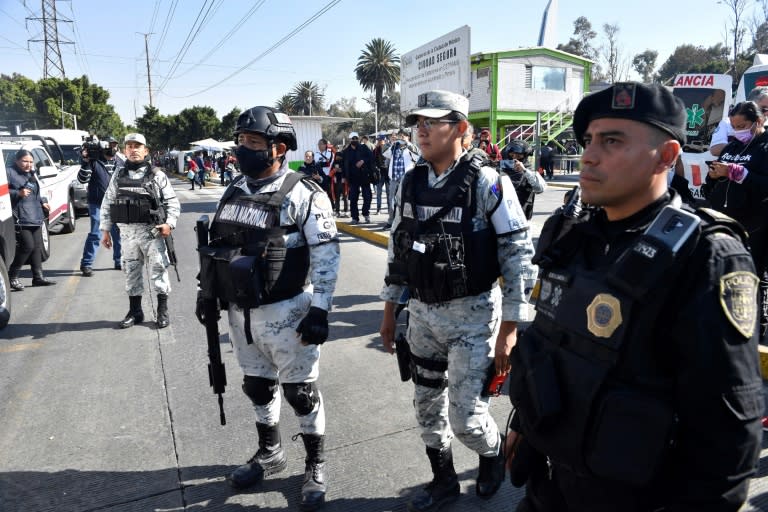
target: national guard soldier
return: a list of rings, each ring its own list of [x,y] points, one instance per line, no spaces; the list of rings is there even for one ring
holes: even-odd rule
[[[385,348],[392,353],[395,324],[394,311],[406,288],[410,294],[408,338],[415,391],[415,411],[434,477],[431,483],[407,504],[410,511],[435,511],[459,498],[460,489],[452,458],[451,441],[455,433],[460,441],[479,455],[479,470],[475,493],[486,500],[496,493],[504,477],[503,439],[489,411],[489,398],[483,391],[488,376],[508,372],[508,355],[516,339],[517,321],[527,320],[527,295],[534,283],[537,270],[531,263],[533,247],[529,228],[509,177],[483,164],[488,157],[479,150],[464,151],[461,140],[468,127],[468,98],[448,91],[430,91],[419,96],[418,108],[407,116],[407,123],[416,129],[423,158],[404,176],[395,198],[396,210],[388,252],[388,269],[381,297],[385,302],[380,332]],[[496,281],[503,275],[503,287]]]
[[[149,265],[151,286],[157,294],[157,328],[166,328],[170,322],[167,307],[168,295],[171,289],[167,268],[170,263],[166,240],[174,229],[180,212],[180,204],[169,179],[161,169],[152,167],[145,136],[138,133],[128,133],[124,140],[126,159],[124,165],[116,167],[104,196],[101,208],[100,230],[102,234],[102,244],[109,249],[113,243],[110,232],[113,224],[117,224],[121,235],[122,269],[126,276],[126,289],[130,304],[129,312],[119,324],[121,328],[128,328],[143,321],[142,297],[144,286],[142,273],[145,263]]]
[[[258,449],[251,459],[228,476],[229,483],[238,490],[261,482],[264,477],[284,470],[288,462],[281,444],[279,421],[281,400],[279,386],[298,418],[306,453],[304,482],[302,487],[301,510],[315,511],[324,504],[326,490],[324,442],[325,418],[323,398],[316,384],[319,372],[320,345],[328,338],[328,319],[339,266],[340,252],[331,202],[317,182],[289,169],[285,152],[297,149],[296,133],[289,117],[268,107],[257,106],[243,112],[238,119],[235,134],[237,146],[235,152],[243,174],[232,182],[222,196],[210,229],[209,249],[216,261],[215,272],[201,271],[201,290],[214,288],[219,300],[228,304],[229,332],[238,361],[244,374],[242,389],[254,405],[258,435]],[[204,322],[203,297],[199,295],[198,317]],[[230,288],[216,283],[233,283]]]
[[[506,453],[514,453],[511,470],[519,486],[528,476],[527,495],[516,510],[530,512],[568,512],[737,511],[746,498],[749,478],[754,475],[761,445],[762,386],[758,364],[755,299],[758,281],[741,226],[714,211],[689,209],[667,185],[667,172],[679,156],[687,135],[685,105],[663,86],[630,82],[615,85],[584,98],[575,111],[573,131],[584,148],[580,178],[582,201],[591,206],[574,219],[557,213],[545,223],[534,260],[541,268],[534,321],[517,342],[511,356],[510,397],[517,411],[513,428],[523,436],[508,435]]]

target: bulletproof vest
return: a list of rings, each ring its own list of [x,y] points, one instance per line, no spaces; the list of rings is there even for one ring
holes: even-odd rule
[[[699,232],[691,236],[676,256],[643,235],[635,238],[617,259],[595,267],[581,249],[594,234],[585,228],[588,222],[577,222],[562,237],[552,236],[553,246],[542,251],[535,321],[520,337],[511,355],[510,398],[520,413],[522,429],[528,441],[553,461],[579,474],[618,481],[636,486],[648,485],[656,473],[674,439],[675,413],[672,403],[674,385],[672,347],[660,346],[662,329],[676,312],[665,310],[672,292],[680,286],[679,277],[699,239],[716,231],[734,234],[734,228],[701,213],[703,220]]]
[[[286,249],[284,237],[299,230],[298,225],[280,226],[280,210],[285,197],[302,178],[300,174],[290,171],[286,175],[280,190],[267,193],[246,194],[238,185],[242,176],[229,187],[222,198],[210,228],[210,246],[208,250],[213,261],[211,270],[201,277],[201,287],[206,287],[212,294],[225,301],[234,303],[244,308],[250,308],[287,299],[300,293],[308,283],[309,263],[309,249],[307,245]]]
[[[483,161],[480,156],[469,153],[458,163],[441,188],[429,188],[428,183],[428,166],[418,165],[404,176],[402,183],[403,195],[402,219],[392,236],[394,245],[394,259],[389,268],[388,283],[408,285],[412,297],[427,303],[443,302],[457,298],[474,295],[490,290],[500,273],[495,233],[491,227],[477,231],[473,231],[473,218],[476,211],[476,182]]]
[[[509,176],[515,189],[519,202],[525,215],[526,219],[530,220],[533,215],[534,202],[535,198],[535,193],[532,186],[525,177],[523,173],[507,172],[506,174]]]
[[[150,210],[153,206],[153,198],[156,206],[158,198],[153,196],[154,186],[152,182],[153,173],[148,166],[143,177],[135,179],[130,178],[127,169],[123,168],[118,171],[116,199],[111,206],[110,213],[112,222],[128,224],[153,224]]]

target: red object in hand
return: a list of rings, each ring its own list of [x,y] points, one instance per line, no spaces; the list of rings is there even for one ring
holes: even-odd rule
[[[506,380],[508,373],[504,373],[500,375],[495,375],[491,380],[488,385],[487,391],[489,396],[495,397],[500,396],[503,385]]]

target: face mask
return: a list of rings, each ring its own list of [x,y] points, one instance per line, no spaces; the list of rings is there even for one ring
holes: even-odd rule
[[[752,132],[752,128],[748,128],[750,129],[734,131],[731,135],[736,139],[745,144],[749,143],[753,139],[754,135]]]
[[[242,173],[252,178],[257,178],[274,163],[274,159],[270,155],[271,151],[267,150],[252,150],[242,146],[238,146],[234,152],[240,164],[240,168]]]

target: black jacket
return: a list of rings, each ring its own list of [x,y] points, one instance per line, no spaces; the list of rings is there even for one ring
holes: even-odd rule
[[[8,180],[13,214],[17,224],[23,226],[39,226],[43,224],[45,216],[42,206],[45,202],[41,194],[40,183],[35,175],[34,171],[27,173],[22,171],[14,165],[7,169]],[[33,193],[25,197],[19,196],[19,191],[26,186]]]
[[[78,174],[77,178],[80,183],[87,183],[87,200],[90,205],[100,206],[111,178],[111,173],[108,168],[105,161],[98,160],[86,161],[81,162],[81,170]]]
[[[344,149],[343,164],[344,175],[350,184],[361,185],[369,184],[372,170],[373,170],[373,155],[371,150],[364,144],[358,143],[357,147],[349,145]],[[361,159],[365,162],[359,169],[356,165]]]

